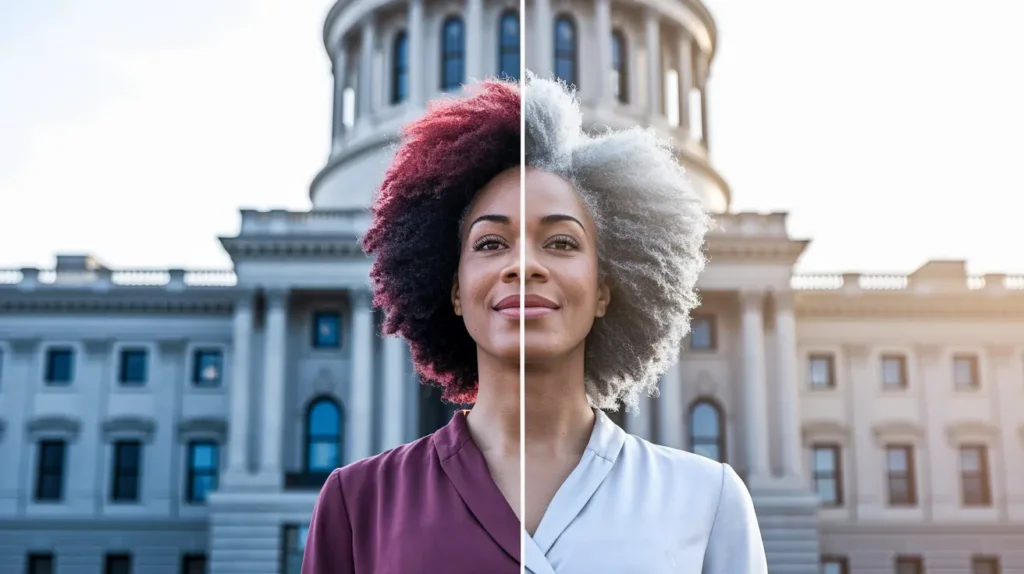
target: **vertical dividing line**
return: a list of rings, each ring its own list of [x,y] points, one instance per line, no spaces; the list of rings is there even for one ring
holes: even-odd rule
[[[519,236],[520,254],[519,276],[520,280],[520,314],[519,337],[520,365],[519,396],[520,420],[520,512],[523,525],[520,534],[520,573],[526,574],[525,565],[526,532],[525,527],[526,493],[526,427],[525,394],[525,296],[526,278],[525,274],[526,238],[526,197],[525,186],[526,164],[525,116],[524,112],[526,92],[525,86],[526,76],[525,50],[526,42],[525,28],[526,16],[526,0],[519,0],[519,46],[520,68],[519,73],[521,94],[520,107],[520,222]]]

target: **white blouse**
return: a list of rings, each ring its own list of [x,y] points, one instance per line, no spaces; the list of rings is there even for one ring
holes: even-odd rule
[[[594,429],[582,459],[556,493],[532,538],[523,530],[525,571],[532,574],[767,574],[765,552],[750,495],[744,483],[730,466],[687,452],[660,446],[626,433],[598,409]]]

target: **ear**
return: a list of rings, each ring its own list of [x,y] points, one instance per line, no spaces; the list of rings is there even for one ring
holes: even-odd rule
[[[605,281],[601,281],[598,288],[598,295],[595,312],[595,317],[602,317],[606,314],[611,298],[609,285]]]
[[[458,278],[457,276],[453,279],[453,283],[451,293],[451,300],[455,314],[458,316],[462,316],[460,293],[459,286]]]

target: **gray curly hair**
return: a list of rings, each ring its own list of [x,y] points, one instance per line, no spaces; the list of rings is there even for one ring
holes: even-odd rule
[[[611,290],[611,302],[605,316],[597,319],[585,343],[585,386],[593,407],[615,410],[620,400],[630,411],[637,407],[642,392],[656,397],[659,376],[677,359],[682,339],[689,332],[691,311],[700,303],[695,283],[706,262],[702,247],[711,220],[703,204],[691,186],[668,141],[660,140],[651,130],[638,127],[591,136],[583,131],[580,107],[574,91],[562,81],[539,78],[529,71],[523,86],[523,106],[526,165],[561,176],[574,185],[592,215],[598,229],[598,253],[600,274]]]

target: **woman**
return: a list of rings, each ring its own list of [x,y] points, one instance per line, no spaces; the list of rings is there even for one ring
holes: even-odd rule
[[[486,82],[475,96],[434,106],[423,120],[409,127],[374,208],[374,222],[362,243],[376,257],[372,273],[376,303],[386,311],[385,332],[407,338],[419,375],[442,386],[448,401],[475,404],[433,435],[334,472],[322,490],[311,522],[303,573],[512,573],[524,568],[533,574],[656,573],[760,574],[766,572],[764,552],[748,492],[731,467],[691,454],[660,447],[626,434],[598,409],[637,404],[641,393],[655,392],[658,375],[674,360],[697,300],[694,284],[705,262],[701,251],[708,218],[668,147],[640,128],[591,138],[582,132],[578,103],[562,84],[529,76],[524,91],[526,166],[519,166],[520,91],[516,85]],[[525,325],[525,461],[520,460],[520,313]],[[525,500],[520,500],[520,463],[525,464]],[[525,212],[520,209],[520,189],[526,193]]]

